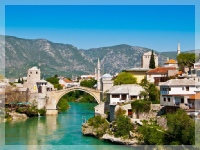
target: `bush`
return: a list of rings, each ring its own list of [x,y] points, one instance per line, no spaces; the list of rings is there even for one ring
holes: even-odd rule
[[[102,137],[106,132],[109,128],[109,124],[106,119],[101,117],[102,116],[96,116],[94,117],[89,119],[88,122],[89,125],[94,127],[94,128],[96,132],[98,137]]]
[[[114,131],[114,135],[115,137],[119,137],[128,138],[129,136],[130,131],[133,131],[134,127],[132,123],[131,122],[130,118],[126,116],[121,115],[117,117],[116,120],[115,124],[114,125],[115,130]]]
[[[149,112],[150,110],[150,104],[152,104],[148,101],[142,100],[137,100],[131,103],[132,111],[137,113],[140,112]]]

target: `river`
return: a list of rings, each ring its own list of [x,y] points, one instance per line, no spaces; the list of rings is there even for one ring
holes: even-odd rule
[[[87,136],[83,136],[81,130],[81,126],[85,116],[86,120],[94,116],[94,108],[95,104],[89,103],[70,103],[70,109],[56,116],[36,117],[30,118],[25,121],[13,122],[5,122],[5,146],[1,147],[3,149],[43,149],[47,149],[51,150],[56,149],[85,150],[83,149],[92,150],[118,150],[126,148],[127,149],[133,149],[132,147],[121,145],[116,145],[112,143],[97,139],[98,138]],[[2,136],[0,139],[3,139]]]

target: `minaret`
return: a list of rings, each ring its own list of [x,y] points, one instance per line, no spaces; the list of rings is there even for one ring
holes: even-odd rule
[[[97,80],[97,75],[98,77],[97,73],[97,69],[95,67],[95,80]]]
[[[181,54],[180,53],[180,42],[178,42],[177,55]]]
[[[100,90],[100,86],[101,88],[100,83],[100,62],[98,57],[98,59],[97,72],[97,90]]]

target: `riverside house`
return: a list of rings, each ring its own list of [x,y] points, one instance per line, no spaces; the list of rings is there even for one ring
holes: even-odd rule
[[[192,79],[188,79],[184,78],[186,79],[173,79],[166,81],[168,82],[160,83],[160,105],[161,105],[166,107],[166,111],[168,112],[176,110],[180,108],[185,109],[189,109],[190,104],[189,103],[188,98],[192,95],[196,94],[196,93],[200,92],[200,82],[196,82]]]
[[[114,104],[121,103],[134,100],[138,99],[142,99],[144,98],[140,96],[141,91],[145,91],[144,90],[141,85],[135,84],[121,84],[123,85],[118,85],[114,86],[108,90],[107,95],[107,99],[109,102],[109,104]]]

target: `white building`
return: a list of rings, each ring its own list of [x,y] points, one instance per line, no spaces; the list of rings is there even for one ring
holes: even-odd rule
[[[104,74],[101,78],[101,91],[105,92],[106,91],[110,89],[113,85],[113,81],[112,78],[114,77],[109,74]]]
[[[80,86],[80,83],[78,82],[74,82],[66,78],[63,78],[59,80],[59,84],[62,86],[64,87],[62,88],[68,88],[76,86]]]
[[[107,95],[107,100],[108,100],[110,105],[113,104],[117,104],[119,102],[124,102],[138,99],[142,99],[143,97],[140,96],[141,91],[145,91],[144,90],[140,85],[136,84],[123,84],[121,85],[113,86],[107,93],[106,91]]]
[[[181,105],[184,106],[184,105],[187,106],[188,102],[188,100],[189,96],[190,96],[197,93],[198,92],[200,92],[200,83],[195,81],[191,79],[171,79],[166,82],[162,83],[160,83],[160,104],[163,106],[172,106],[181,107]]]
[[[142,56],[142,60],[141,65],[142,63],[142,68],[149,68],[150,59],[151,57],[152,51],[150,51],[148,52],[143,54]],[[157,54],[154,53],[155,67],[159,66],[158,65],[158,58]]]

